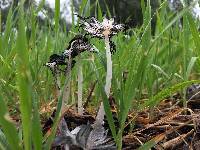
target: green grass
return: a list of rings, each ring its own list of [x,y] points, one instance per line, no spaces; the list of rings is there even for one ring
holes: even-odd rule
[[[103,42],[93,38],[91,42],[100,50],[99,54],[90,54],[86,53],[82,55],[83,77],[83,100],[86,100],[91,84],[97,79],[98,83],[92,98],[92,105],[98,106],[100,101],[104,101],[106,113],[113,136],[119,149],[121,148],[122,136],[126,118],[130,110],[137,112],[141,111],[146,107],[155,107],[165,97],[170,95],[179,90],[185,91],[183,89],[192,83],[200,81],[187,81],[195,78],[194,74],[198,76],[199,72],[200,39],[198,31],[198,23],[195,22],[187,8],[177,14],[170,12],[165,0],[155,14],[151,14],[151,7],[148,0],[146,7],[142,0],[143,12],[143,26],[128,30],[131,34],[127,36],[122,33],[112,39],[116,43],[117,51],[112,57],[113,63],[113,69],[112,92],[116,102],[117,107],[118,119],[120,123],[120,128],[116,130],[107,98],[104,91],[106,69],[105,46]],[[39,110],[42,104],[49,102],[55,99],[54,93],[54,82],[51,72],[43,65],[48,61],[48,57],[53,53],[59,53],[66,48],[70,39],[74,36],[71,32],[63,31],[59,24],[59,0],[56,0],[55,23],[55,27],[53,31],[47,22],[43,25],[39,24],[36,19],[36,14],[39,10],[30,9],[29,14],[25,14],[23,9],[22,4],[17,8],[18,15],[14,18],[14,10],[10,10],[7,18],[5,31],[0,33],[0,90],[2,91],[0,95],[0,147],[5,147],[5,149],[50,149],[51,144],[54,137],[60,113],[61,101],[61,96],[58,102],[56,120],[53,128],[52,133],[49,137],[42,136]],[[76,92],[77,90],[77,65],[72,72],[72,78],[71,82],[72,88],[70,100],[77,100]],[[20,126],[17,128],[8,117],[8,113],[12,116],[20,116]],[[157,16],[155,35],[151,34],[152,27],[150,22],[153,16]],[[79,14],[89,14],[89,10],[84,10],[84,6],[89,2],[83,0]],[[143,90],[148,96],[148,100],[142,105],[140,100],[143,94]],[[97,17],[102,20],[102,14],[101,9],[97,0]],[[183,16],[183,25],[180,29],[179,20]],[[123,72],[128,72],[128,76],[125,80]],[[61,84],[65,84],[65,79],[63,76]],[[90,60],[91,55],[94,55],[94,61]],[[77,32],[73,24],[72,31]],[[17,27],[18,31],[13,31],[14,27]]]

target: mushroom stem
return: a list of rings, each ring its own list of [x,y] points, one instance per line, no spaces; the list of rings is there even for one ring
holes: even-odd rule
[[[109,97],[111,88],[112,72],[112,62],[110,49],[109,36],[107,35],[105,35],[105,47],[106,51],[107,65],[106,81],[106,83],[104,89],[107,96],[108,99]],[[101,115],[104,116],[105,114],[105,112],[103,102],[101,102],[100,107],[101,109],[102,107]]]
[[[108,98],[109,98],[109,96],[111,88],[112,73],[112,62],[110,49],[109,38],[108,36],[105,36],[105,46],[106,50],[107,64],[107,68],[106,81],[105,88],[105,92]]]

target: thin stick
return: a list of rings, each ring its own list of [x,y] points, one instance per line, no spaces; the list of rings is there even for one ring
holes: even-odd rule
[[[79,61],[78,66],[78,113],[79,115],[83,115],[83,111],[82,96],[82,92],[83,94],[82,90],[83,84],[82,86],[83,82],[83,78],[82,67],[81,59],[81,55],[79,53],[79,59],[78,63]]]
[[[92,94],[94,90],[97,83],[97,81],[95,81],[92,85],[90,89],[90,91],[85,103],[83,107],[85,108],[89,105],[88,104],[91,100]]]
[[[62,104],[61,111],[64,111],[66,105],[68,104],[70,96],[70,90],[71,76],[71,55],[70,53],[68,60],[68,64],[67,69],[65,75],[66,76],[67,76],[69,77],[65,79],[67,79],[65,82],[65,84],[63,90]]]
[[[59,74],[57,71],[54,73],[53,72],[53,76],[56,88],[56,94],[57,98],[60,96],[61,92],[61,86]]]

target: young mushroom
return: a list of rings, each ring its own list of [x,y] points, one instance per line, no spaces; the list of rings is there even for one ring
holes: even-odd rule
[[[48,68],[49,67],[53,75],[55,84],[56,85],[57,95],[57,96],[60,95],[60,82],[59,75],[62,71],[63,72],[65,71],[61,69],[60,66],[66,65],[65,59],[64,56],[56,54],[54,54],[49,57],[49,62],[45,64]]]
[[[110,19],[104,18],[102,22],[99,22],[96,18],[92,17],[90,18],[86,18],[80,17],[80,26],[90,35],[97,38],[104,39],[105,43],[106,54],[107,62],[107,72],[106,77],[105,92],[107,96],[108,99],[109,97],[111,88],[112,74],[112,69],[111,48],[114,47],[115,49],[115,46],[113,42],[112,43],[111,38],[119,32],[124,30],[125,28],[126,27],[122,24],[117,24],[115,23],[113,18]],[[103,103],[100,104],[103,105]]]
[[[85,51],[93,52],[97,52],[96,49],[94,49],[93,45],[90,44],[88,38],[84,37],[86,36],[79,36],[81,35],[77,36],[70,41],[69,44],[68,48],[63,52],[63,56],[65,56],[67,58],[71,57],[73,59],[81,53]]]
[[[85,31],[92,36],[95,37],[101,38],[105,40],[106,49],[107,65],[107,71],[106,80],[105,91],[108,98],[109,96],[111,87],[112,73],[112,67],[111,52],[111,48],[113,45],[113,43],[111,41],[112,36],[116,35],[119,31],[123,31],[124,29],[124,25],[122,24],[118,24],[114,23],[114,19],[113,18],[109,19],[105,18],[104,17],[103,22],[99,22],[96,18],[92,17],[89,19],[80,17],[80,26],[82,26]]]
[[[97,50],[93,48],[93,46],[89,43],[88,39],[84,36],[75,36],[69,43],[69,45],[67,49],[60,55],[56,54],[52,54],[49,59],[49,61],[50,62],[46,63],[47,68],[48,66],[52,72],[53,76],[54,74],[54,79],[56,83],[57,88],[59,92],[59,96],[61,94],[60,89],[60,85],[59,76],[63,71],[66,77],[67,75],[70,81],[70,79],[71,69],[73,68],[76,62],[75,58],[81,53],[86,51],[93,52],[97,52]],[[68,82],[64,87],[63,98],[62,102],[63,106],[68,103],[69,96],[70,92],[70,82]],[[82,105],[81,106],[77,106],[82,109]],[[63,70],[62,67],[62,66],[65,66]],[[79,102],[79,104],[83,104],[81,103]]]

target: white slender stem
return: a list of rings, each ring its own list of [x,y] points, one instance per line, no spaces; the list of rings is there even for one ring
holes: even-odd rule
[[[109,96],[111,88],[112,74],[112,62],[110,49],[109,38],[108,36],[105,36],[105,46],[106,50],[107,64],[107,71],[106,78],[105,91],[108,98],[109,98]]]
[[[83,81],[83,77],[82,68],[81,57],[79,53],[79,57],[78,70],[78,113],[79,115],[83,115],[83,110],[82,99],[82,95],[83,91],[82,93]]]
[[[94,123],[94,127],[96,125],[100,125],[98,124],[103,125],[104,124],[104,120],[105,112],[103,102],[101,102],[98,113],[97,114],[96,119]]]
[[[105,92],[107,96],[108,99],[109,97],[111,88],[112,74],[112,62],[110,48],[109,39],[108,35],[109,34],[105,35],[105,44],[106,52],[107,64],[107,68],[106,81],[105,88]],[[101,110],[102,116],[100,118],[105,115],[105,111],[104,109],[103,102],[101,102],[100,108],[102,108],[102,112]]]

